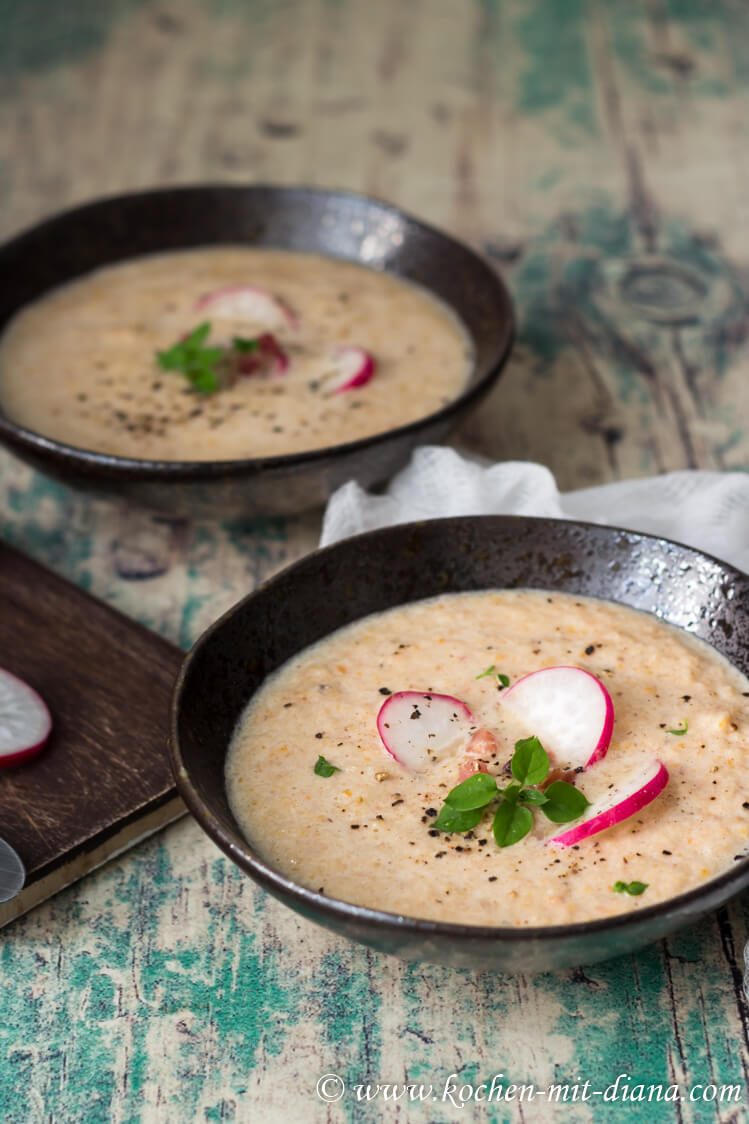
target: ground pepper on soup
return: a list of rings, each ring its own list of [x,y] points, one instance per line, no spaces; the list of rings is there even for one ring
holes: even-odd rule
[[[516,590],[455,594],[413,603],[358,621],[298,654],[269,677],[252,699],[236,728],[227,760],[226,783],[231,807],[246,837],[273,866],[300,883],[335,898],[410,916],[480,924],[518,926],[551,925],[602,918],[662,902],[724,872],[748,850],[749,808],[744,786],[749,754],[749,682],[712,648],[653,616],[614,603],[553,592]],[[616,711],[607,754],[582,770],[554,777],[557,764],[550,753],[548,773],[532,789],[562,780],[583,793],[591,808],[565,824],[546,819],[541,803],[531,808],[532,827],[513,844],[501,847],[493,834],[492,818],[499,796],[470,830],[448,832],[437,826],[449,793],[464,781],[468,742],[479,729],[486,732],[478,753],[488,779],[477,783],[504,789],[513,783],[511,764],[518,742],[537,734],[506,705],[508,687],[529,673],[562,665],[580,668],[605,685]],[[376,725],[383,702],[408,690],[462,700],[477,725],[455,749],[415,772],[387,754]],[[568,847],[550,844],[549,839],[582,823],[631,777],[646,775],[655,761],[668,772],[668,783],[650,803],[619,823]],[[314,771],[320,755],[335,769],[327,775]]]

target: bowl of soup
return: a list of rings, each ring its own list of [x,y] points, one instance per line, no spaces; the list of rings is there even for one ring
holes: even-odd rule
[[[45,221],[0,248],[0,266],[7,281],[0,299],[0,441],[37,468],[77,485],[110,491],[177,514],[220,515],[285,513],[321,504],[339,484],[354,478],[367,487],[392,475],[419,443],[439,441],[492,388],[510,351],[513,332],[512,304],[502,280],[477,254],[452,238],[384,203],[344,192],[296,188],[208,186],[147,191],[94,202]]]
[[[749,809],[745,781],[749,755],[749,694],[746,609],[749,578],[732,567],[679,544],[608,527],[526,517],[484,516],[413,523],[360,535],[305,557],[243,600],[208,630],[185,660],[173,701],[171,751],[178,788],[202,827],[242,869],[287,905],[324,926],[386,953],[466,967],[535,972],[585,964],[636,949],[717,907],[749,884]]]

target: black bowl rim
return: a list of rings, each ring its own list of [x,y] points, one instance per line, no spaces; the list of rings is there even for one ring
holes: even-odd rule
[[[344,542],[359,541],[365,550],[367,541],[387,531],[396,530],[415,532],[428,525],[483,520],[563,525],[583,530],[596,530],[677,547],[717,564],[731,577],[748,580],[749,575],[713,555],[678,541],[614,525],[556,518],[506,514],[456,516],[391,525],[366,532],[312,551],[268,579],[232,606],[205,630],[188,652],[176,680],[171,703],[169,753],[177,787],[189,810],[209,837],[242,869],[281,900],[292,899],[301,906],[342,922],[360,921],[377,930],[416,936],[514,943],[521,940],[560,942],[622,930],[673,914],[698,915],[712,908],[709,900],[717,891],[722,902],[742,890],[749,875],[749,852],[744,860],[698,887],[654,905],[602,919],[549,926],[486,926],[426,919],[374,909],[320,894],[289,879],[270,865],[245,840],[243,847],[238,847],[192,786],[179,749],[179,718],[181,701],[190,667],[198,652],[236,611],[257,594],[272,588],[275,583],[306,566],[313,565]],[[723,894],[734,882],[736,887]]]
[[[510,353],[515,337],[515,317],[509,289],[501,276],[478,251],[461,240],[402,209],[375,196],[343,189],[264,183],[239,184],[216,182],[159,187],[104,196],[65,209],[19,232],[0,246],[0,255],[30,236],[44,234],[46,227],[51,235],[69,219],[106,206],[114,207],[126,200],[215,192],[240,195],[258,191],[293,197],[314,196],[343,201],[351,200],[377,206],[384,213],[406,222],[426,235],[454,245],[471,255],[495,280],[500,301],[497,319],[498,329],[495,355],[484,374],[442,408],[414,421],[352,441],[316,449],[269,457],[200,461],[175,461],[125,457],[88,450],[53,439],[12,421],[0,411],[0,435],[26,450],[64,459],[90,471],[98,469],[125,479],[206,480],[254,471],[262,473],[312,466],[333,457],[343,457],[364,451],[383,442],[410,436],[435,423],[448,423],[482,397],[499,375]],[[208,241],[207,246],[220,245]]]

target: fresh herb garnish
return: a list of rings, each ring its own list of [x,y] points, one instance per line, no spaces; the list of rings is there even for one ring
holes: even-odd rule
[[[314,767],[314,772],[316,775],[328,778],[336,772],[341,771],[341,769],[333,765],[322,755],[320,755],[317,760]]]
[[[210,334],[211,326],[210,322],[204,322],[196,327],[190,334],[165,351],[157,352],[157,361],[163,370],[172,370],[181,372],[200,393],[211,394],[220,388],[220,379],[217,367],[225,352],[220,348],[209,348],[203,346]]]
[[[539,808],[553,823],[566,823],[578,818],[589,804],[585,796],[573,785],[563,781],[554,781],[544,792],[536,787],[545,780],[550,768],[549,756],[536,736],[517,741],[511,764],[513,782],[503,789],[499,787],[495,776],[481,772],[475,773],[449,791],[433,827],[445,832],[466,832],[477,826],[489,804],[498,800],[493,823],[494,839],[500,847],[510,846],[527,835],[533,824],[532,808]]]
[[[484,807],[497,793],[497,785],[494,776],[478,771],[452,789],[446,797],[446,802],[450,807],[459,811],[466,811]]]
[[[475,677],[477,680],[492,675],[497,679],[499,689],[507,688],[510,684],[510,678],[506,674],[496,671],[496,666],[492,664],[485,670]]]
[[[493,823],[493,834],[498,846],[503,847],[509,846],[521,840],[530,831],[533,824],[533,816],[528,807],[519,805],[516,799],[505,799],[496,810]]]
[[[612,887],[613,891],[619,893],[626,893],[633,896],[639,896],[648,888],[648,884],[638,881],[632,881],[628,883],[620,880],[616,880]]]
[[[581,791],[573,785],[563,781],[556,781],[548,785],[545,791],[547,802],[541,807],[544,814],[553,822],[561,824],[570,822],[580,817],[589,803]]]
[[[518,799],[521,804],[526,804],[539,806],[548,802],[549,798],[544,792],[536,788],[521,789],[518,795]]]
[[[681,728],[668,729],[666,732],[672,735],[676,735],[677,736],[682,735],[688,732],[689,726],[687,719],[682,719],[683,727]]]
[[[470,830],[478,824],[483,814],[483,806],[478,808],[465,811],[459,810],[446,803],[441,810],[439,816],[434,822],[434,828],[447,832],[465,832]]]
[[[522,784],[533,785],[541,783],[548,774],[550,763],[548,755],[537,737],[533,736],[517,742],[511,764],[511,771],[514,778]]]
[[[258,349],[259,344],[257,339],[249,339],[235,336],[232,341],[234,349],[241,354],[251,353]]]
[[[222,387],[222,367],[224,377],[237,356],[257,351],[259,340],[234,336],[230,347],[204,347],[211,331],[211,322],[207,321],[200,324],[184,338],[165,350],[156,353],[157,361],[162,370],[181,372],[200,394],[212,394]]]

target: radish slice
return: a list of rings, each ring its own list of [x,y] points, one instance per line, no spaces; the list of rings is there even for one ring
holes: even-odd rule
[[[409,691],[394,693],[382,704],[377,719],[378,732],[388,753],[412,772],[419,773],[427,770],[435,757],[439,757],[458,750],[465,742],[471,730],[477,723],[468,707],[461,700],[447,695]]]
[[[203,295],[195,305],[196,310],[207,311],[214,317],[245,321],[268,328],[296,327],[298,318],[286,304],[266,290],[254,286],[238,285],[218,289]]]
[[[289,359],[287,354],[273,334],[268,332],[258,337],[256,351],[240,354],[237,363],[237,370],[240,375],[245,376],[270,370],[272,374],[283,375],[289,367]]]
[[[330,362],[334,372],[326,377],[324,383],[324,390],[327,395],[331,395],[354,389],[365,385],[374,376],[376,364],[373,356],[363,349],[355,346],[349,346],[338,349],[331,357]]]
[[[0,768],[12,766],[32,757],[42,749],[50,733],[52,725],[51,717],[44,701],[29,685],[6,670],[0,668]]]
[[[633,816],[653,801],[667,785],[669,777],[666,767],[658,760],[640,767],[624,779],[612,786],[600,800],[591,806],[587,818],[548,840],[547,843],[567,847],[578,843]]]
[[[554,757],[555,764],[575,768],[586,768],[605,757],[609,746],[614,722],[614,708],[610,694],[597,678],[581,668],[558,666],[531,673],[520,679],[504,693],[501,703],[525,724],[527,734],[537,736]]]

